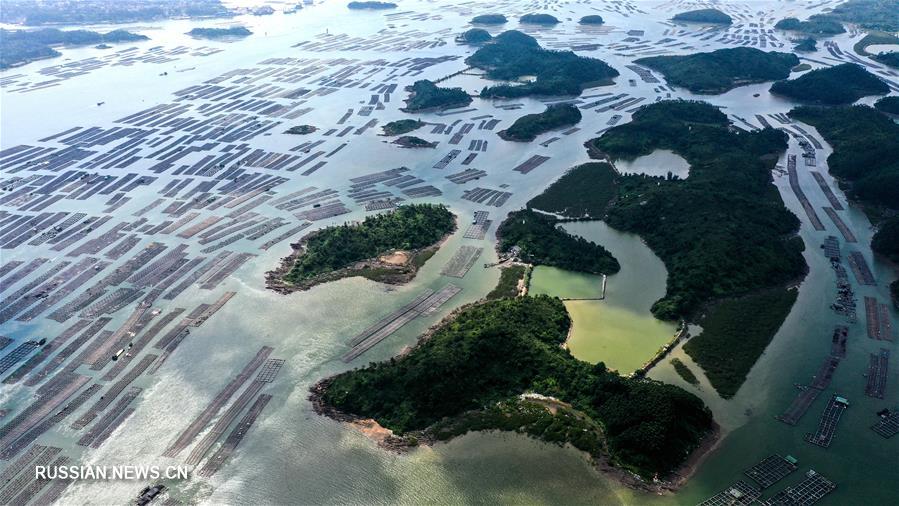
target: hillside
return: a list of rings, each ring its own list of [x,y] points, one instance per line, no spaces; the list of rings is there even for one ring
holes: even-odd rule
[[[436,86],[433,82],[426,80],[418,80],[411,86],[407,88],[411,95],[406,100],[406,106],[400,110],[407,112],[417,112],[433,110],[439,110],[465,106],[471,103],[472,99],[465,91],[460,88],[443,88]]]
[[[730,25],[733,21],[730,16],[716,9],[700,9],[698,10],[689,11],[677,14],[672,18],[674,21],[703,23],[722,24]]]
[[[827,105],[837,105],[850,104],[863,97],[873,95],[882,95],[889,92],[889,87],[881,80],[858,65],[850,63],[846,63],[831,67],[812,70],[795,79],[775,82],[770,89],[771,93],[793,99],[804,103]]]
[[[506,140],[521,142],[531,142],[539,135],[552,130],[574,125],[581,121],[582,116],[580,111],[576,106],[569,104],[549,105],[543,112],[523,116],[517,119],[509,128],[498,133],[500,137]]]

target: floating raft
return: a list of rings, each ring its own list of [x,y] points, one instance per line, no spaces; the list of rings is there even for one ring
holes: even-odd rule
[[[484,249],[465,245],[458,250],[443,269],[441,272],[442,275],[450,277],[463,278],[473,265]]]
[[[819,501],[836,488],[835,484],[823,476],[811,469],[806,475],[806,479],[797,485],[788,488],[769,499],[761,502],[762,506],[794,506],[798,505],[807,506],[811,505]]]
[[[871,427],[872,430],[879,435],[887,439],[899,433],[899,409],[896,409],[886,415],[881,417],[881,419],[878,423]]]
[[[751,506],[761,495],[761,491],[744,481],[740,480],[727,489],[700,503],[699,506]]]
[[[796,459],[791,456],[783,457],[779,455],[772,455],[745,471],[744,474],[758,483],[761,489],[766,489],[788,476],[798,468]]]
[[[245,436],[261,412],[271,399],[271,395],[265,394],[261,394],[256,400],[247,413],[232,431],[219,449],[206,463],[200,470],[198,474],[204,477],[208,477],[214,475],[221,467],[228,458],[232,455],[236,448]]]
[[[822,413],[818,428],[814,434],[808,432],[805,436],[805,440],[810,443],[827,449],[831,444],[836,431],[837,425],[843,413],[849,404],[847,399],[836,395],[833,395]]]

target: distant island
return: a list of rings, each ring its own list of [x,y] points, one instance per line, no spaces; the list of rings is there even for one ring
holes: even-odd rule
[[[849,0],[841,4],[834,6],[827,16],[849,23],[853,23],[869,30],[878,30],[888,32],[899,32],[899,0]]]
[[[603,18],[599,15],[588,15],[581,18],[580,17],[579,24],[586,25],[600,25],[604,23]]]
[[[807,38],[796,41],[792,41],[797,44],[793,47],[795,51],[806,52],[813,52],[817,50],[817,40],[811,37],[807,37]]]
[[[503,84],[486,87],[480,93],[481,98],[513,98],[527,96],[579,95],[584,88],[613,83],[612,79],[619,75],[617,71],[601,60],[580,56],[570,51],[549,51],[541,48],[536,39],[519,31],[506,31],[497,36],[466,59],[468,65],[486,70],[486,78],[504,81],[513,81],[525,76],[535,76],[534,81],[515,85]]]
[[[226,39],[247,37],[253,33],[247,28],[240,26],[237,26],[226,29],[222,28],[194,28],[186,34],[194,38],[211,39]]]
[[[497,133],[503,140],[522,142],[531,142],[539,135],[552,130],[574,125],[581,121],[582,116],[580,110],[572,104],[549,105],[542,113],[529,114],[519,118],[507,129]]]
[[[313,133],[318,129],[311,125],[299,125],[290,128],[285,132],[286,134],[297,135],[305,135]]]
[[[391,2],[373,1],[353,1],[348,4],[347,7],[354,10],[375,10],[392,9],[397,7],[397,4]]]
[[[873,106],[880,111],[895,115],[899,115],[899,96],[890,96],[879,99]]]
[[[528,24],[547,25],[554,25],[559,23],[560,21],[552,15],[546,14],[527,14],[520,17],[519,20],[522,23]]]
[[[411,280],[424,262],[433,255],[440,242],[456,228],[455,216],[444,206],[429,204],[400,205],[394,211],[369,216],[359,223],[328,227],[308,234],[298,243],[292,245],[294,252],[282,260],[281,266],[266,275],[267,287],[282,293],[308,289],[316,285],[347,277],[362,276],[376,281],[397,284]]]
[[[510,213],[497,230],[499,241],[498,251],[507,254],[513,253],[514,248],[517,252],[517,257],[525,262],[592,274],[615,274],[621,269],[618,261],[603,247],[581,237],[572,235],[557,227],[558,220],[551,216],[526,209]]]
[[[709,440],[715,429],[711,413],[699,398],[675,386],[647,379],[629,379],[607,370],[603,363],[593,365],[575,359],[563,346],[572,322],[561,300],[543,295],[496,299],[462,307],[430,330],[410,352],[386,362],[374,364],[325,379],[314,386],[310,397],[316,412],[342,421],[354,422],[369,418],[393,432],[381,442],[387,447],[400,450],[451,439],[472,431],[500,430],[518,432],[551,443],[568,444],[585,452],[605,470],[610,465],[638,474],[643,480],[636,480],[624,471],[614,475],[633,486],[656,490],[666,486],[653,480],[670,478],[693,451]]]
[[[437,143],[427,141],[418,137],[412,136],[402,136],[393,141],[393,144],[395,144],[405,148],[435,148],[437,145]]]
[[[771,93],[806,103],[828,105],[836,105],[849,104],[865,96],[887,94],[890,90],[886,83],[857,64],[851,63],[846,63],[831,67],[815,69],[792,80],[776,81],[770,88]]]
[[[393,136],[405,134],[415,130],[423,126],[423,122],[419,120],[407,119],[403,119],[390,122],[382,126],[383,135],[389,136]]]
[[[50,46],[73,46],[96,45],[106,43],[131,42],[149,40],[146,36],[132,33],[124,30],[115,30],[105,34],[83,30],[64,31],[51,28],[46,28],[35,30],[18,30],[14,31],[0,30],[0,68],[7,68],[25,64],[39,59],[57,57],[61,54]]]
[[[492,36],[486,30],[478,28],[472,28],[459,35],[456,39],[457,42],[462,43],[475,45],[482,44],[491,40]]]
[[[423,112],[440,110],[466,106],[472,102],[472,98],[461,88],[442,88],[437,86],[432,82],[428,80],[418,80],[411,86],[406,88],[410,92],[410,96],[405,100],[406,106],[400,110],[407,112]]]
[[[198,18],[231,17],[235,13],[223,5],[220,0],[200,0],[182,1],[160,0],[79,0],[75,2],[68,0],[3,0],[3,6],[0,10],[0,22],[30,26],[50,25],[54,24],[61,25],[115,24],[152,21],[177,18]]]
[[[824,15],[813,15],[806,21],[801,21],[796,18],[786,18],[779,21],[775,24],[774,28],[783,30],[794,31],[811,34],[828,36],[845,33],[845,29],[841,23],[837,20]]]
[[[486,14],[482,15],[478,15],[471,19],[470,23],[473,24],[494,25],[503,24],[508,21],[505,15],[499,14]]]
[[[676,14],[672,19],[675,21],[720,24],[730,25],[733,21],[730,16],[716,9],[699,9]]]
[[[801,62],[793,53],[769,52],[747,47],[738,47],[680,56],[658,56],[636,59],[635,63],[661,72],[671,84],[683,87],[697,94],[718,94],[743,85],[788,78],[791,69]]]

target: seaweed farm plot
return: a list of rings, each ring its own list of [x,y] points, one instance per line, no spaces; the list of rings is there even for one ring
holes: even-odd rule
[[[798,468],[796,459],[790,456],[784,457],[777,455],[773,455],[766,458],[754,466],[744,472],[744,474],[758,483],[761,489],[766,489],[788,476]]]
[[[849,405],[848,400],[837,395],[833,395],[826,406],[821,416],[818,428],[815,433],[809,433],[805,435],[805,440],[810,443],[827,449],[831,444],[835,435],[838,423],[841,417],[843,412]]]
[[[444,276],[460,278],[464,277],[474,264],[484,249],[465,245],[458,250],[446,265],[441,272]]]
[[[810,505],[819,501],[836,488],[836,484],[813,470],[809,470],[806,474],[806,479],[794,486],[789,487],[770,498],[760,502],[765,506],[798,505]]]

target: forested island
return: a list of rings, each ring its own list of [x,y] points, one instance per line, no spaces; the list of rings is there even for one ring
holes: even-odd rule
[[[347,6],[348,8],[354,10],[379,10],[392,9],[397,7],[397,4],[391,2],[375,1],[352,1]]]
[[[572,235],[557,226],[559,221],[551,216],[526,209],[510,213],[497,230],[497,236],[499,240],[498,249],[503,253],[511,253],[514,247],[518,249],[517,257],[525,262],[592,274],[613,274],[621,270],[618,261],[603,247],[581,237]]]
[[[146,36],[122,30],[115,30],[104,34],[85,30],[76,30],[66,31],[50,28],[33,30],[19,30],[11,31],[0,29],[0,69],[24,64],[35,60],[60,56],[60,53],[50,46],[79,46],[109,43],[131,42],[149,40]]]
[[[600,25],[604,23],[603,18],[599,15],[588,15],[581,18],[580,17],[579,24],[584,25]]]
[[[811,37],[808,37],[800,40],[792,41],[797,44],[793,47],[795,51],[806,52],[813,52],[817,50],[817,40]]]
[[[393,141],[393,144],[395,144],[405,148],[435,148],[437,145],[437,143],[427,141],[421,138],[414,136],[402,136]]]
[[[607,462],[639,474],[646,480],[640,484],[648,488],[651,477],[668,478],[714,429],[712,415],[699,398],[677,387],[646,379],[628,379],[606,369],[602,363],[595,366],[575,359],[561,344],[565,342],[571,322],[562,301],[546,296],[528,296],[487,301],[463,308],[430,331],[411,352],[386,362],[377,363],[323,380],[313,388],[311,398],[316,411],[342,421],[369,417],[394,432],[394,447],[404,447],[447,440],[473,430],[505,430],[523,433],[548,442],[573,446],[590,454],[598,462]]]
[[[420,266],[431,257],[441,240],[456,229],[455,217],[445,206],[429,204],[402,205],[390,212],[368,216],[362,222],[329,227],[310,233],[298,243],[292,245],[294,252],[283,260],[279,269],[267,273],[267,284],[269,288],[285,293],[297,290],[305,290],[319,284],[351,276],[361,276],[386,283],[401,283],[412,279]]]
[[[525,76],[536,77],[532,82],[514,85],[497,85],[484,88],[479,95],[483,98],[511,98],[529,96],[579,95],[584,88],[612,83],[612,78],[619,76],[617,71],[601,60],[579,56],[570,51],[551,51],[541,48],[536,39],[519,31],[506,31],[497,36],[466,59],[468,65],[486,70],[486,78],[511,82]]]
[[[247,28],[240,26],[237,26],[226,29],[222,28],[194,28],[186,34],[194,38],[211,39],[226,39],[247,37],[253,33]]]
[[[113,24],[152,21],[176,18],[194,18],[229,17],[234,14],[218,0],[195,0],[187,1],[155,0],[79,0],[75,2],[68,0],[3,0],[3,5],[0,11],[0,22],[30,26],[48,25]]]
[[[617,174],[612,166],[604,162],[591,162],[574,167],[548,187],[544,192],[530,200],[527,204],[528,208],[540,210],[573,219],[600,219],[604,216],[609,205],[617,195]]]
[[[522,142],[531,142],[539,135],[552,130],[574,125],[581,121],[582,116],[580,110],[572,104],[549,105],[542,113],[529,114],[519,118],[507,129],[497,133],[503,140]]]
[[[889,66],[895,68],[899,68],[899,51],[895,52],[882,52],[876,55],[872,56],[872,59]]]
[[[873,95],[881,95],[889,93],[889,88],[886,83],[857,64],[851,63],[845,63],[836,66],[816,69],[808,72],[793,80],[778,81],[772,84],[770,92],[774,94],[790,98],[802,102],[814,104],[831,105],[849,104],[863,97]]]
[[[812,15],[805,21],[801,21],[796,18],[786,18],[777,22],[774,27],[777,29],[800,32],[809,34],[829,36],[844,33],[845,29],[838,20],[831,18],[826,15]]]
[[[476,16],[469,22],[473,24],[494,25],[503,24],[508,21],[505,15],[499,14],[485,14]]]
[[[865,210],[874,222],[882,214],[879,209],[890,209],[899,211],[899,125],[883,114],[868,106],[853,106],[836,108],[802,107],[794,109],[788,113],[792,118],[815,127],[834,151],[827,159],[829,172],[840,180],[849,197],[864,204]]]
[[[802,254],[804,246],[797,234],[800,222],[785,206],[772,181],[771,171],[787,146],[786,133],[769,128],[750,132],[732,129],[726,115],[708,103],[682,101],[660,101],[635,111],[632,122],[609,129],[604,135],[587,143],[592,155],[629,160],[665,148],[685,158],[691,167],[687,179],[653,177],[637,174],[616,176],[617,195],[606,213],[605,222],[618,230],[639,234],[665,264],[668,271],[666,296],[654,303],[651,312],[661,319],[685,318],[696,322],[704,312],[713,330],[703,339],[695,338],[693,358],[704,369],[720,395],[733,395],[790,310],[789,297],[758,300],[764,293],[781,294],[786,286],[803,277],[807,270]],[[754,327],[752,340],[741,344],[739,353],[722,364],[718,351],[721,339],[731,339],[730,329]],[[771,309],[759,313],[732,309],[770,303]]]
[[[405,134],[416,130],[424,125],[423,121],[410,119],[403,119],[389,122],[382,127],[383,135],[388,136],[393,136]]]
[[[890,96],[879,99],[873,106],[880,111],[895,115],[899,115],[899,96]]]
[[[405,100],[406,106],[400,110],[407,112],[423,112],[440,110],[466,106],[472,102],[472,98],[461,88],[442,88],[437,86],[432,82],[428,80],[419,80],[406,89],[410,92],[410,96]]]
[[[884,256],[893,262],[899,264],[899,216],[884,220],[880,223],[871,243],[872,250]]]
[[[716,9],[699,9],[676,14],[672,19],[675,21],[720,24],[725,24],[730,25],[733,21],[730,16]]]
[[[656,56],[638,59],[634,62],[661,72],[669,83],[686,88],[694,93],[705,94],[717,94],[725,92],[738,86],[788,78],[791,69],[801,62],[793,53],[769,52],[747,47],[738,47],[680,56]]]
[[[464,32],[457,37],[456,41],[460,43],[475,45],[481,44],[489,41],[493,38],[486,30],[479,28],[473,28]]]
[[[527,14],[520,17],[519,20],[522,23],[528,24],[547,25],[554,25],[560,22],[557,18],[553,16],[548,14],[536,13],[530,13],[532,14]]]
[[[305,135],[313,133],[319,129],[311,125],[299,125],[290,128],[284,133],[294,135]]]

